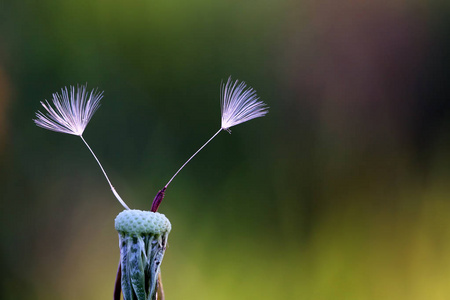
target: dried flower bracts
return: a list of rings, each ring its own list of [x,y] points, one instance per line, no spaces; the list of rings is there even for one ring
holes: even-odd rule
[[[171,229],[170,221],[162,214],[153,212],[134,210],[124,210],[115,218],[115,227],[119,234],[120,259],[121,271],[121,289],[125,300],[155,300],[157,291],[158,277],[160,270],[160,266],[165,252],[168,235]]]

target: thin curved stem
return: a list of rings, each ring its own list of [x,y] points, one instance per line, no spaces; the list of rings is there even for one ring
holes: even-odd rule
[[[106,179],[109,184],[114,195],[117,199],[122,205],[125,208],[129,210],[129,208],[122,199],[117,192],[111,183],[107,175],[100,162],[96,156],[91,148],[82,136],[81,134],[80,137],[87,147],[91,153],[94,157],[102,171]]]
[[[168,186],[177,175],[200,151],[214,138],[220,133],[223,128],[220,128],[210,139],[193,154],[178,170],[169,181],[165,186],[166,189]]]

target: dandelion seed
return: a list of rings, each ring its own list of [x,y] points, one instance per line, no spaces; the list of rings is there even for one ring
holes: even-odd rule
[[[91,148],[85,140],[82,135],[93,115],[100,105],[100,101],[103,96],[103,92],[98,92],[95,88],[89,93],[86,92],[87,85],[77,86],[76,92],[74,86],[70,86],[70,92],[66,87],[61,90],[61,94],[53,93],[53,102],[54,108],[46,101],[41,103],[48,114],[45,114],[40,111],[37,112],[34,121],[36,125],[48,130],[80,136],[82,140],[96,160],[110,186],[113,193],[120,203],[127,209],[130,209],[121,198],[112,185],[103,167]]]
[[[265,116],[268,112],[268,108],[264,102],[258,100],[255,90],[245,84],[245,82],[233,81],[229,76],[227,83],[221,85],[220,97],[221,111],[221,128],[186,161],[171,178],[162,190],[158,192],[153,201],[151,211],[155,213],[164,197],[165,190],[172,181],[178,174],[203,148],[223,130],[230,132],[230,127],[243,123],[256,118]]]

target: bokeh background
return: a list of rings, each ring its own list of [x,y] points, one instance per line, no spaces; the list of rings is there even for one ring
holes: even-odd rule
[[[96,163],[78,137],[51,132],[36,127],[32,120],[42,101],[65,86],[88,83],[88,87],[106,91],[100,108],[83,134],[103,164],[117,190],[131,208],[148,209],[155,194],[187,158],[220,127],[219,84],[229,76],[246,81],[271,108],[268,116],[234,127],[231,135],[223,132],[182,171],[169,188],[159,210],[171,219],[173,227],[162,268],[166,299],[450,299],[450,6],[448,1],[269,0],[251,1],[160,0],[22,1],[0,1],[0,299],[111,299],[119,254],[114,218],[123,209],[113,196]]]

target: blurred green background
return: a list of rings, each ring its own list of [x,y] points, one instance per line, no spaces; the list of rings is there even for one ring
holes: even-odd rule
[[[78,137],[46,131],[35,126],[32,120],[40,102],[67,85],[83,84],[106,91],[100,108],[83,134],[102,162],[116,188],[131,208],[149,209],[154,195],[169,179],[178,167],[220,127],[219,84],[229,76],[246,81],[271,108],[268,116],[234,127],[231,135],[223,132],[174,179],[159,210],[171,220],[173,228],[162,268],[166,299],[450,299],[450,4],[446,1],[277,0],[243,1],[168,0],[14,1],[2,0],[0,6],[0,299],[111,299],[119,254],[114,218],[122,210],[91,155]]]

